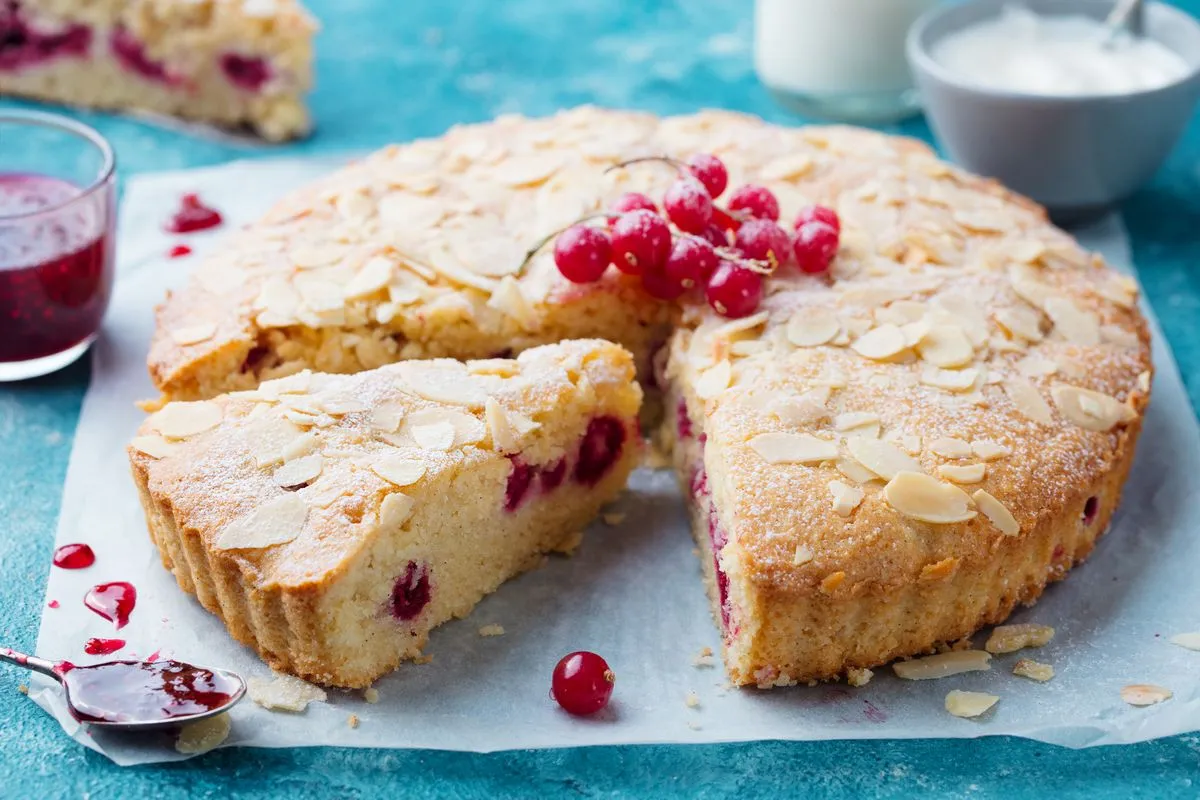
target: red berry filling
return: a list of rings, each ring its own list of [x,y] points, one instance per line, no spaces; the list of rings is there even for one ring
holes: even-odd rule
[[[557,488],[562,482],[565,476],[567,467],[566,458],[559,460],[551,465],[539,468],[538,475],[543,492],[548,492]]]
[[[715,581],[723,631],[728,636],[735,634],[736,630],[731,624],[731,605],[729,599],[729,579],[720,562],[720,553],[728,540],[728,535],[718,519],[715,507],[712,502],[705,469],[700,465],[692,475],[691,488],[696,502],[707,511],[709,536],[711,544]]]
[[[233,53],[225,53],[220,60],[220,66],[230,83],[243,90],[255,93],[260,92],[265,84],[272,78],[272,72],[266,60],[256,56],[245,56]]]
[[[1085,525],[1089,525],[1095,521],[1098,513],[1098,497],[1092,496],[1086,500],[1083,515],[1083,521]]]
[[[565,710],[573,715],[584,716],[598,712],[608,704],[614,688],[615,676],[606,661],[600,656],[591,652],[579,651],[569,654],[559,661],[554,670],[552,680],[551,697]]]
[[[521,504],[527,495],[536,473],[533,468],[516,457],[510,457],[512,468],[507,481],[505,495],[505,509],[510,512],[516,510]]]
[[[581,443],[573,474],[576,481],[586,486],[594,486],[609,472],[621,455],[626,437],[626,429],[622,421],[613,416],[602,416],[591,420]]]
[[[693,426],[684,400],[680,399],[677,405],[676,413],[677,419],[677,435],[680,440],[686,440],[692,437],[693,433]]]
[[[6,3],[0,2],[0,70],[16,70],[40,64],[57,57],[88,57],[92,39],[92,29],[86,25],[76,24],[66,25],[53,32],[37,30],[22,19],[19,13],[20,3],[10,1]]]
[[[403,574],[395,582],[390,599],[389,608],[391,615],[402,621],[410,621],[418,617],[431,600],[432,590],[428,567],[413,561],[409,561]]]
[[[146,52],[144,44],[122,26],[118,26],[111,32],[109,44],[111,51],[118,62],[125,68],[140,75],[150,81],[173,86],[181,83],[182,79],[170,73],[163,62],[152,60]]]

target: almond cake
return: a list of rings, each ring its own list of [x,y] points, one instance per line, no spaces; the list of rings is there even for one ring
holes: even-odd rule
[[[293,0],[0,0],[0,93],[80,106],[148,111],[232,127],[246,127],[268,140],[285,140],[307,133],[309,122],[303,99],[311,84],[312,39],[316,22]]]
[[[641,457],[637,418],[641,397],[629,353],[608,342],[579,340],[527,350],[515,359],[410,361],[351,376],[331,376],[306,371],[212,400],[170,403],[148,418],[128,451],[154,543],[178,582],[273,667],[328,686],[363,687],[421,651],[432,628],[451,618],[465,616],[482,597],[553,549],[571,549],[602,504],[614,498]]]
[[[745,115],[711,111],[671,118],[582,107],[540,120],[508,117],[380,152],[290,196],[200,267],[189,288],[172,295],[160,310],[148,367],[165,400],[196,400],[307,370],[354,372],[409,358],[494,356],[574,336],[607,338],[632,351],[646,383],[664,391],[668,413],[661,432],[690,508],[729,674],[734,683],[767,686],[834,678],[958,640],[1030,602],[1089,553],[1117,505],[1150,394],[1149,337],[1134,284],[1048,223],[1040,206],[942,162],[922,143],[854,128],[782,128]],[[756,314],[729,320],[699,302],[657,303],[629,276],[610,268],[597,283],[573,284],[560,277],[546,249],[526,261],[524,254],[578,218],[604,210],[623,191],[660,195],[674,177],[669,169],[609,167],[640,156],[718,155],[734,181],[759,183],[775,194],[786,218],[815,203],[837,211],[841,245],[827,274],[775,271]]]

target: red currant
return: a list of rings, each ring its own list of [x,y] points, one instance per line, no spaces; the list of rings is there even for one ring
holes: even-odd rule
[[[647,210],[657,214],[658,209],[653,200],[644,194],[637,192],[630,192],[621,195],[612,205],[610,211],[617,212],[608,218],[609,225],[614,224],[620,214],[636,210]]]
[[[715,248],[726,248],[730,246],[730,242],[725,229],[720,228],[715,224],[710,224],[700,236],[707,242]]]
[[[716,270],[709,279],[705,292],[708,303],[717,313],[729,318],[740,318],[753,313],[758,307],[762,298],[762,278],[759,274],[729,262],[724,262]]]
[[[714,206],[713,219],[713,223],[721,232],[730,231],[735,231],[741,226],[741,221],[720,208]]]
[[[622,214],[611,227],[613,263],[624,273],[635,275],[648,271],[659,271],[666,260],[671,248],[671,233],[668,224],[658,215],[648,210],[640,209]]]
[[[728,206],[731,211],[742,211],[755,218],[767,219],[773,221],[778,221],[780,212],[778,200],[770,190],[764,187],[756,185],[744,185],[735,190],[728,201]]]
[[[684,178],[674,182],[667,190],[663,199],[663,206],[669,219],[681,230],[688,233],[699,234],[706,230],[712,219],[713,211],[712,198],[703,184],[694,178]]]
[[[663,270],[664,276],[680,286],[684,290],[700,285],[704,285],[710,275],[718,266],[719,258],[712,245],[703,239],[690,236],[683,236],[676,240]]]
[[[604,708],[608,703],[613,691],[615,676],[606,661],[599,655],[586,651],[578,651],[568,654],[559,661],[553,672],[551,696],[562,708],[573,715],[584,716],[592,714]]]
[[[791,258],[791,242],[786,232],[777,224],[769,220],[756,218],[747,221],[737,231],[735,245],[747,258],[768,262],[772,268],[776,268]]]
[[[645,272],[641,277],[643,287],[648,294],[657,299],[664,301],[673,301],[683,295],[688,287],[678,280],[672,278],[661,272]]]
[[[792,243],[794,256],[802,272],[813,274],[822,273],[828,269],[838,249],[839,234],[836,229],[822,222],[812,221],[803,224],[797,229]]]
[[[839,217],[835,211],[825,206],[816,205],[803,208],[797,216],[793,224],[793,230],[797,230],[803,225],[809,222],[821,222],[832,228],[840,234],[841,225]]]
[[[692,175],[703,184],[712,199],[719,197],[724,192],[728,182],[728,175],[726,167],[720,159],[713,155],[700,153],[692,156],[687,162],[688,168]]]
[[[554,259],[560,273],[569,280],[576,283],[589,283],[598,281],[611,261],[613,249],[609,236],[603,230],[578,224],[568,228],[556,238],[554,250]]]

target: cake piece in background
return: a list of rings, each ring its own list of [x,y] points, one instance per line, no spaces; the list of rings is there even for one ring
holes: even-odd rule
[[[86,107],[151,112],[233,128],[245,128],[266,139],[278,142],[306,134],[310,127],[303,97],[311,85],[312,38],[317,26],[311,15],[291,0],[0,0],[0,94]]]

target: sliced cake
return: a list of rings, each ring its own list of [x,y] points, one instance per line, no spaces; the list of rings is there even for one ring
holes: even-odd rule
[[[552,550],[571,547],[602,504],[616,496],[641,454],[636,419],[641,399],[630,354],[614,344],[596,341],[575,341],[528,350],[516,359],[411,361],[348,377],[302,372],[248,391],[204,401],[171,403],[149,417],[128,452],[153,540],[181,586],[222,619],[235,638],[255,648],[270,666],[328,686],[362,687],[419,653],[433,627],[468,613],[481,598]]]
[[[310,126],[303,99],[311,84],[312,37],[316,27],[312,18],[293,0],[0,0],[0,93],[53,102],[109,109],[132,109],[182,117],[228,127],[246,127],[268,140],[283,140],[305,134]]]

